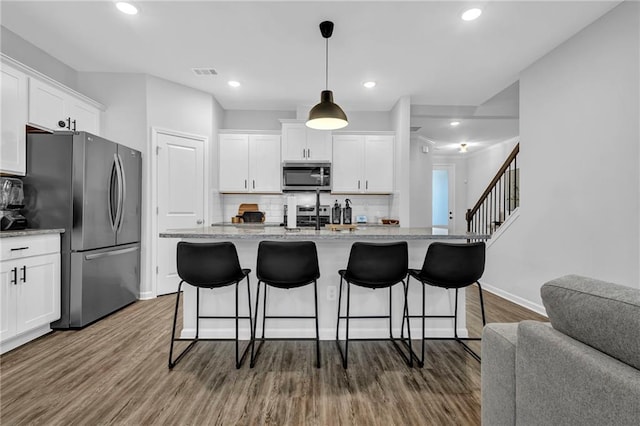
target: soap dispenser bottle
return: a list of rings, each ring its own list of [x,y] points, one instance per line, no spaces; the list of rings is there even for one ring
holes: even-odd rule
[[[332,224],[340,224],[341,222],[341,206],[338,202],[337,200],[336,200],[332,209],[332,218],[331,220]]]
[[[345,207],[343,210],[343,224],[348,225],[352,224],[352,209],[350,206],[351,200],[347,199],[345,201]]]

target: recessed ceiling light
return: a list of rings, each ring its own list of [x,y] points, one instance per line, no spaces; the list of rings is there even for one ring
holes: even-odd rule
[[[122,12],[126,14],[133,15],[137,14],[138,13],[138,9],[132,4],[127,2],[116,2],[116,7]]]
[[[240,87],[241,84],[237,81],[228,81],[228,85],[235,88]]]
[[[462,19],[466,21],[471,21],[476,19],[482,14],[482,10],[478,8],[473,8],[465,11],[461,16]]]
[[[467,151],[467,144],[465,143],[461,143],[460,146],[459,152],[462,153],[466,153]]]
[[[376,82],[374,81],[367,81],[363,83],[363,86],[366,88],[372,88],[376,86]]]
[[[455,127],[459,125],[461,123],[458,121],[451,121],[450,124],[452,127]]]

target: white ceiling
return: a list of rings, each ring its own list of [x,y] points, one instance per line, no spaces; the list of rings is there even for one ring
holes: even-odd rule
[[[464,137],[491,140],[517,133],[517,116],[507,109],[478,118],[482,105],[503,91],[516,97],[519,72],[615,6],[620,1],[341,1],[337,2],[289,1],[134,1],[141,13],[130,17],[119,12],[112,1],[12,1],[2,0],[1,24],[78,71],[147,73],[212,93],[224,109],[269,110],[295,110],[299,105],[315,105],[324,86],[325,44],[317,25],[324,20],[332,20],[336,26],[329,44],[329,88],[333,90],[335,99],[346,111],[389,111],[401,96],[410,96],[412,105],[438,106],[435,113],[428,108],[419,115],[412,114],[412,126],[421,126],[420,135],[438,142],[452,142]],[[464,22],[459,15],[470,6],[480,6],[484,12],[477,21]],[[463,123],[454,134],[447,133],[450,112],[463,111]],[[218,72],[217,76],[196,77],[190,69],[195,67],[212,67]],[[365,89],[361,82],[374,79],[379,85],[373,90]],[[231,89],[226,82],[233,79],[242,82],[241,88]],[[477,124],[477,134],[462,134]],[[498,132],[489,131],[492,120]]]

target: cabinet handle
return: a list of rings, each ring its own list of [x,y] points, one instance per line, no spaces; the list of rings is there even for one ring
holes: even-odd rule
[[[70,131],[71,129],[71,117],[68,117],[67,120],[67,127]]]
[[[366,182],[365,187],[366,190],[368,190],[368,180],[364,181]]]
[[[10,282],[12,284],[17,285],[17,267],[14,267],[11,271],[13,275],[13,277]]]
[[[311,157],[310,150],[311,149],[307,149],[307,158],[310,158]]]
[[[303,158],[306,158],[306,149],[303,149]]]
[[[29,247],[27,246],[24,247],[12,248],[11,247],[10,251],[17,251],[29,249]]]
[[[71,130],[76,131],[76,120],[74,120],[72,121],[73,125],[73,129]]]
[[[252,184],[253,189],[255,189],[255,179],[254,181],[253,179]]]
[[[23,265],[22,269],[21,267],[22,272],[22,276],[21,280],[22,282],[26,282],[26,265]]]
[[[244,188],[247,189],[247,181],[245,178],[244,183]]]
[[[361,184],[359,179],[358,182],[358,191],[361,187]]]

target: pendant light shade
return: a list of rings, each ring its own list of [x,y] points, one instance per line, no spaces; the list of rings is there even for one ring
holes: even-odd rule
[[[331,37],[334,25],[332,21],[323,21],[320,25],[320,29],[322,36],[326,39],[325,88],[321,93],[321,101],[310,110],[308,120],[305,125],[310,128],[322,130],[334,130],[342,128],[348,125],[347,117],[343,110],[333,100],[333,92],[328,89],[328,39]]]
[[[342,128],[348,125],[347,117],[343,110],[338,105],[333,102],[333,93],[329,90],[325,90],[321,92],[321,102],[314,106],[309,113],[309,118],[305,126],[315,129],[324,130],[333,130]]]

